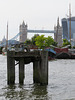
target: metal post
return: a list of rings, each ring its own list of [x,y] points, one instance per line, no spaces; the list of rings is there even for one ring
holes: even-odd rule
[[[71,43],[71,4],[69,4],[69,29],[70,41],[70,45]]]

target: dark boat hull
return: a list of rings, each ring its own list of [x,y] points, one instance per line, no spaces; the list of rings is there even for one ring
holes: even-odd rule
[[[68,53],[62,52],[58,54],[57,54],[55,58],[60,59],[70,59],[70,54]]]

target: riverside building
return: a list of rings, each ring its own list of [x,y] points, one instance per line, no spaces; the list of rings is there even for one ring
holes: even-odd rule
[[[71,40],[70,39],[70,33],[69,35],[70,31],[69,33],[70,28],[70,24],[68,23],[70,23],[70,19],[68,18],[63,18],[62,21],[63,34],[63,39]],[[75,34],[75,17],[71,17],[71,38],[72,40],[74,35],[72,34]]]

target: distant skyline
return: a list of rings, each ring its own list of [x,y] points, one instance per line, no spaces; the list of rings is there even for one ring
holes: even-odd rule
[[[57,19],[59,15],[60,22],[61,24],[61,19],[68,16],[65,16],[69,14],[69,4],[71,4],[71,10],[72,16],[75,16],[75,0],[0,0],[0,39],[1,41],[4,36],[6,37],[7,27],[7,20],[8,22],[8,27],[9,39],[16,35],[19,31],[19,25],[22,24],[23,20],[27,23],[28,27],[28,29],[45,29],[52,30],[54,29],[54,25],[58,24],[57,23]],[[28,37],[30,37],[33,35],[29,34],[28,33]]]

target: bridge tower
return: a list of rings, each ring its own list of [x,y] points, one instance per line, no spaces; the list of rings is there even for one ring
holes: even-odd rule
[[[62,26],[60,26],[59,22],[59,18],[58,16],[57,24],[58,25],[54,27],[55,34],[54,35],[54,41],[58,43],[57,45],[60,47],[62,46],[62,35],[63,29],[62,31]]]
[[[19,41],[21,42],[25,42],[25,41],[27,38],[27,24],[24,23],[24,20],[21,26],[20,24],[19,30],[21,34],[20,37]]]

